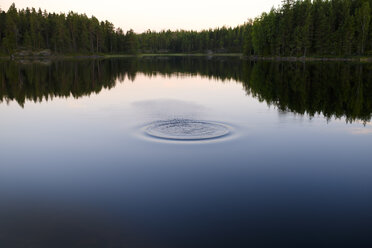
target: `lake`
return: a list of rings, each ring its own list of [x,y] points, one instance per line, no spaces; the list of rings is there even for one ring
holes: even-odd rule
[[[322,63],[270,62],[254,62],[232,57],[161,57],[82,60],[0,62],[0,247],[265,247],[372,247],[372,64],[333,62]]]

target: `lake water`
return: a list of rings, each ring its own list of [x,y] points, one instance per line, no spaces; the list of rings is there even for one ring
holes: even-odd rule
[[[259,247],[372,247],[372,65],[345,63],[310,63],[250,62],[236,58],[220,57],[146,57],[135,59],[62,61],[33,63],[0,61],[0,247]]]

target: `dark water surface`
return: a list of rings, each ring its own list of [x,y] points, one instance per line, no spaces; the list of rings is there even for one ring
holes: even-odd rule
[[[162,57],[158,58],[123,59],[34,63],[0,62],[0,247],[247,247],[372,247],[372,65],[343,63],[305,63],[251,62],[233,58]]]

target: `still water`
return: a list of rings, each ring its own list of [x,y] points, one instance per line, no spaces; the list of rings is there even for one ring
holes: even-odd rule
[[[25,62],[0,62],[0,247],[278,247],[372,247],[372,64],[251,62],[233,58],[175,57],[143,58],[134,59],[63,61],[31,63]]]

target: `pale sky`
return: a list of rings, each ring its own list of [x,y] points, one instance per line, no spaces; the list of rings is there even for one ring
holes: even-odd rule
[[[0,9],[7,10],[14,1],[17,8],[35,7],[36,9],[40,8],[49,12],[62,12],[66,13],[71,10],[80,13],[86,13],[89,17],[93,15],[100,20],[107,20],[113,23],[116,27],[120,27],[125,31],[131,28],[136,32],[142,32],[148,29],[159,31],[165,29],[177,30],[175,29],[198,30],[219,27],[224,25],[233,27],[246,22],[248,18],[252,18],[256,17],[265,11],[270,11],[271,7],[278,7],[282,0],[185,0],[116,0],[102,0],[98,1],[94,0],[1,0]]]

